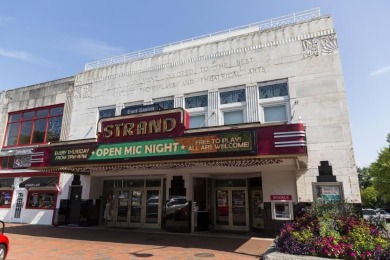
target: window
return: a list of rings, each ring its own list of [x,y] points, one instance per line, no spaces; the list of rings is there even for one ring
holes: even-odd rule
[[[196,128],[203,127],[205,123],[205,114],[202,114],[198,115],[190,115],[189,126],[189,128]]]
[[[166,109],[170,109],[174,108],[174,100],[165,100],[161,101],[155,101],[154,104],[158,104],[159,105],[163,108]]]
[[[54,209],[55,203],[55,192],[53,191],[29,191],[27,204],[27,208],[51,209]]]
[[[194,96],[186,97],[185,100],[185,108],[187,109],[203,107],[207,107],[208,105],[208,96],[206,95],[200,95],[198,96]]]
[[[0,191],[0,208],[9,208],[11,207],[12,197],[13,192],[11,188],[10,190],[4,190]]]
[[[280,105],[272,106],[264,106],[263,110],[264,112],[264,121],[266,122],[283,121],[287,121],[286,109],[286,105],[284,104]]]
[[[205,95],[201,95],[191,96],[185,97],[185,108],[189,114],[189,128],[195,128],[204,127],[208,125],[206,119],[206,115],[208,107],[208,98],[207,94]]]
[[[223,112],[223,116],[224,124],[227,125],[232,124],[236,124],[243,123],[244,121],[243,114],[243,110],[240,110],[236,111],[227,111]]]
[[[289,101],[288,86],[286,80],[280,80],[272,83],[264,83],[260,84],[259,89],[259,97],[260,111],[262,111],[260,121],[263,122],[289,122],[289,107],[288,105]]]
[[[58,106],[28,110],[21,112],[14,112],[9,114],[7,125],[7,132],[5,142],[5,146],[17,146],[35,144],[59,141],[60,137],[63,114],[63,105]]]
[[[220,108],[222,116],[221,124],[225,125],[236,124],[244,123],[246,121],[245,116],[246,98],[245,89],[237,89],[228,91],[220,92]]]
[[[102,118],[113,117],[115,116],[115,112],[117,110],[114,108],[106,108],[104,109],[99,109],[99,121]]]

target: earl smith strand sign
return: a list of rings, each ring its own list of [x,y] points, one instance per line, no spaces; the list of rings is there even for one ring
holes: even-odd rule
[[[120,159],[125,160],[133,158],[141,158],[167,156],[222,153],[237,152],[253,152],[256,146],[254,144],[254,133],[251,131],[242,131],[244,132],[225,133],[203,136],[181,137],[156,140],[133,142],[129,142],[110,144],[104,144],[88,145],[81,147],[70,147],[66,148],[52,149],[51,154],[51,164],[58,164],[76,162],[116,160]]]

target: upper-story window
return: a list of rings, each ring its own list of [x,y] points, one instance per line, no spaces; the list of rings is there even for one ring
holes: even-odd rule
[[[290,113],[289,112],[289,100],[288,85],[285,80],[281,80],[270,83],[264,83],[260,84],[259,89],[259,101],[261,114],[262,118],[259,120],[262,122],[289,122]]]
[[[41,108],[9,113],[6,131],[5,146],[18,146],[51,142],[59,141],[60,137],[62,122],[64,107],[63,105]]]
[[[246,109],[246,96],[245,89],[233,89],[235,90],[224,91],[219,93],[220,95],[221,125],[237,124],[244,123],[246,120],[245,107]]]
[[[172,99],[167,99],[169,100],[154,101],[154,104],[158,104],[159,105],[163,108],[166,109],[170,109],[174,108],[174,100]]]
[[[208,96],[207,94],[201,95],[197,94],[199,95],[193,95],[185,97],[185,108],[189,114],[189,128],[197,128],[207,126],[206,117],[207,110],[208,106]]]
[[[103,108],[99,109],[99,121],[101,118],[114,117],[116,112],[115,113],[116,109],[114,108]]]

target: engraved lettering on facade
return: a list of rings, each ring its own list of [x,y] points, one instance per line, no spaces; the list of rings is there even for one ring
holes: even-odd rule
[[[185,86],[189,85],[193,85],[194,84],[194,80],[193,79],[189,79],[184,81],[183,82],[184,87]]]
[[[145,92],[148,93],[152,91],[162,90],[171,88],[175,88],[176,86],[177,85],[173,82],[167,82],[169,83],[155,85],[151,86],[141,87],[140,90],[141,92]]]
[[[236,61],[237,66],[243,66],[241,65],[251,64],[253,62],[253,58],[246,58],[244,59],[240,59]]]
[[[228,66],[228,63],[224,62],[225,63],[220,63],[215,65],[216,70],[221,70],[227,68],[228,68],[229,64]]]
[[[216,81],[221,80],[230,79],[238,77],[240,77],[239,71],[232,71],[234,72],[223,73],[209,76],[201,78],[202,83],[203,82],[206,81]]]
[[[266,73],[265,67],[258,67],[254,68],[250,68],[249,70],[249,73],[250,75],[262,73]]]

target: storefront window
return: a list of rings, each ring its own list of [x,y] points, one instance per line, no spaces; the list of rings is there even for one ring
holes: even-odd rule
[[[32,208],[49,209],[53,209],[55,205],[55,192],[53,191],[29,191],[27,206],[27,208]]]
[[[13,194],[12,190],[8,190],[10,191],[0,191],[0,207],[3,208],[10,208],[12,199],[12,194]]]

